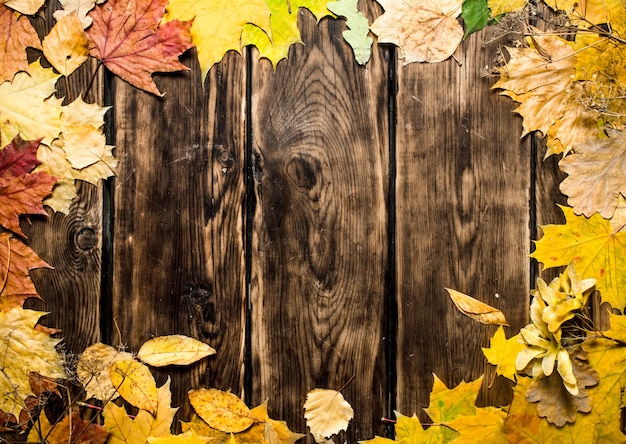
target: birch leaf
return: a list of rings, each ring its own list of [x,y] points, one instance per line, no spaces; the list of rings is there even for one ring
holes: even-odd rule
[[[325,442],[324,438],[328,438],[333,435],[347,429],[348,424],[354,415],[351,405],[346,401],[341,393],[335,390],[317,388],[308,392],[304,406],[306,421],[311,433],[317,442]]]
[[[189,399],[191,404],[198,415],[210,426],[223,432],[230,433],[236,433],[241,432],[249,428],[254,422],[254,418],[247,407],[242,400],[232,393],[215,389],[199,389],[189,391]]]
[[[112,384],[123,398],[133,406],[151,413],[152,415],[156,414],[158,399],[158,392],[154,378],[146,366],[134,360],[128,359],[126,360],[116,360],[110,367],[110,375]]]
[[[371,26],[372,32],[377,35],[379,43],[391,43],[399,47],[400,55],[404,65],[415,62],[438,62],[448,59],[455,51],[462,39],[464,34],[463,29],[455,18],[461,13],[462,1],[437,3],[424,0],[378,0],[386,11]]]
[[[26,48],[31,47],[37,49],[41,49],[41,43],[35,30],[26,16],[21,16],[17,13],[9,8],[4,4],[0,4],[0,61],[0,82],[7,81],[12,81],[15,74],[20,71],[28,71],[28,65]],[[2,144],[6,144],[5,140]]]
[[[467,316],[475,320],[484,324],[509,325],[503,313],[499,310],[491,306],[453,289],[445,288],[448,292],[457,309]]]
[[[61,75],[68,76],[84,63],[89,57],[88,41],[78,17],[75,13],[74,14],[60,18],[42,42],[44,56]]]
[[[142,345],[137,355],[140,360],[149,365],[157,367],[172,365],[189,365],[203,358],[216,353],[214,349],[207,344],[186,336],[180,335],[170,335],[153,338],[147,341]]]
[[[348,29],[341,34],[352,49],[357,63],[364,65],[369,61],[371,54],[371,48],[373,40],[369,35],[369,23],[367,18],[358,10],[357,6],[358,0],[341,0],[327,3],[327,9],[337,15],[345,18]]]

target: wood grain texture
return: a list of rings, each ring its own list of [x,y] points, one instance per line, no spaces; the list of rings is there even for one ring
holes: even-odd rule
[[[449,287],[471,295],[502,310],[513,327],[506,333],[510,335],[526,323],[529,294],[529,179],[530,149],[527,139],[520,142],[521,120],[512,113],[513,103],[489,90],[493,80],[480,77],[481,70],[492,62],[495,47],[482,47],[480,33],[465,40],[455,54],[456,59],[437,64],[416,64],[399,68],[397,143],[397,275],[398,301],[397,410],[410,414],[427,406],[434,373],[450,388],[465,380],[474,380],[484,373],[488,385],[494,370],[484,360],[480,347],[486,346],[496,327],[482,325],[466,317],[455,309],[443,287]],[[504,384],[499,384],[480,395],[479,403],[506,404],[511,398]]]
[[[191,52],[181,59],[192,71],[157,77],[157,85],[167,96],[159,98],[134,88],[119,79],[115,84],[115,109],[116,155],[120,160],[120,170],[115,185],[115,211],[113,311],[121,331],[122,340],[134,352],[150,337],[176,333],[188,335],[207,342],[217,350],[217,359],[210,358],[188,369],[167,369],[159,374],[160,384],[166,375],[172,375],[173,405],[184,405],[179,414],[182,419],[189,416],[187,390],[205,385],[238,393],[242,391],[244,327],[243,196],[243,172],[245,76],[244,63],[239,55],[229,54],[220,65],[212,70],[203,88],[195,56]]]
[[[270,415],[288,420],[291,429],[306,431],[302,407],[308,390],[318,387],[339,389],[354,376],[342,393],[355,410],[355,417],[347,432],[336,438],[341,442],[355,442],[384,432],[379,419],[386,411],[384,306],[386,294],[387,244],[388,123],[387,112],[386,64],[379,49],[367,67],[359,67],[342,38],[343,22],[325,19],[318,26],[308,11],[300,10],[300,25],[305,45],[292,47],[288,60],[281,62],[275,72],[264,62],[255,64],[252,80],[253,145],[257,204],[253,230],[252,284],[253,398],[255,404],[269,398]]]

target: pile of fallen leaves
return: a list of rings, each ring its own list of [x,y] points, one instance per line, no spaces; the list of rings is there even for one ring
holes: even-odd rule
[[[40,298],[28,274],[34,268],[52,268],[22,241],[21,215],[47,215],[47,210],[67,213],[76,194],[76,179],[94,184],[115,174],[117,162],[102,130],[108,108],[84,101],[85,91],[57,98],[56,84],[91,59],[95,60],[94,78],[101,65],[136,87],[162,97],[152,77],[155,72],[173,72],[189,69],[178,61],[181,54],[195,45],[203,78],[226,52],[251,45],[274,65],[286,58],[291,45],[301,43],[297,22],[299,8],[306,8],[319,19],[332,15],[345,19],[344,37],[359,65],[368,63],[374,41],[396,45],[401,63],[438,62],[451,58],[465,37],[508,16],[515,16],[526,39],[509,48],[494,87],[520,104],[516,110],[523,118],[523,134],[539,131],[547,138],[547,156],[562,156],[558,166],[568,175],[560,186],[571,207],[562,207],[566,224],[546,226],[532,256],[546,267],[568,267],[550,283],[538,280],[530,311],[530,324],[507,339],[503,328],[507,321],[499,311],[457,291],[447,290],[460,311],[481,322],[500,325],[483,354],[501,376],[512,381],[515,393],[510,407],[475,407],[475,401],[483,378],[449,389],[435,376],[430,405],[425,411],[433,424],[425,428],[417,418],[396,413],[396,441],[378,437],[366,442],[476,442],[578,442],[626,442],[620,426],[626,354],[626,276],[624,260],[626,256],[626,137],[624,133],[626,105],[626,14],[624,0],[545,0],[539,4],[525,0],[377,0],[385,11],[371,23],[356,0],[209,0],[61,0],[52,29],[41,40],[30,22],[45,6],[45,0],[0,0],[0,189],[0,349],[4,350],[0,379],[0,426],[3,431],[27,433],[29,442],[115,443],[236,442],[292,443],[305,436],[291,431],[284,422],[269,418],[266,403],[250,409],[235,394],[204,388],[191,390],[188,397],[197,415],[182,424],[182,434],[172,435],[174,414],[168,382],[158,388],[148,366],[190,365],[216,352],[210,346],[180,335],[150,339],[135,356],[100,343],[90,347],[81,355],[71,379],[59,348],[58,331],[38,323],[45,313],[23,308],[27,298]],[[354,412],[338,390],[314,389],[304,403],[306,422],[316,442],[323,443],[348,426]],[[69,405],[62,416],[49,419],[42,409],[50,395],[62,398],[69,380],[83,389],[85,402]],[[612,309],[609,330],[599,331],[588,308],[592,290]],[[551,19],[541,23],[540,6],[552,9]],[[32,48],[46,63],[28,57],[26,48]],[[89,421],[80,409],[98,410]]]

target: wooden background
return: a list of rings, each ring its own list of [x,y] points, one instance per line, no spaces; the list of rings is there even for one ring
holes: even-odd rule
[[[511,324],[508,336],[527,323],[527,306],[538,268],[528,258],[537,223],[558,223],[558,175],[555,161],[542,162],[544,147],[531,137],[520,139],[521,119],[513,113],[514,103],[489,89],[496,79],[480,75],[494,60],[503,41],[484,31],[467,38],[450,61],[402,66],[393,46],[375,46],[370,64],[359,67],[341,36],[345,22],[325,19],[318,25],[308,10],[299,10],[299,22],[305,45],[295,45],[275,71],[251,49],[229,54],[211,70],[204,85],[193,49],[181,58],[191,71],[154,77],[164,99],[142,92],[101,69],[86,100],[112,106],[105,131],[120,162],[117,177],[97,187],[82,183],[69,215],[55,214],[24,227],[30,246],[56,268],[31,273],[48,312],[45,324],[63,329],[66,349],[77,354],[96,340],[136,350],[152,336],[177,333],[193,336],[214,346],[218,354],[191,368],[155,371],[159,385],[172,374],[173,403],[182,407],[177,418],[187,420],[191,410],[185,395],[190,388],[212,387],[235,392],[253,407],[268,398],[270,416],[286,420],[293,431],[306,432],[302,405],[310,388],[342,388],[356,415],[340,442],[353,442],[389,432],[381,417],[393,418],[393,409],[409,415],[416,411],[424,421],[434,373],[450,387],[486,374],[485,388],[495,377],[480,351],[496,329],[472,321],[455,310],[443,287],[466,292],[502,310]],[[512,393],[499,378],[478,397],[481,404],[507,404]],[[91,63],[69,78],[73,96],[85,89],[97,64]],[[34,20],[38,30],[45,34],[53,22],[54,1],[44,16]],[[360,3],[372,20],[382,12],[374,2]],[[69,94],[60,82],[60,96]]]

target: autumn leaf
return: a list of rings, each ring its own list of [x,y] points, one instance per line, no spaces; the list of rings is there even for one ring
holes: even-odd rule
[[[213,0],[209,2],[199,2],[195,0],[170,0],[164,19],[165,23],[177,20],[193,20],[190,31],[192,40],[197,49],[203,81],[212,66],[220,61],[226,52],[233,50],[239,52],[242,46],[242,30],[248,24],[253,24],[272,37],[270,21],[270,9],[265,0]]]
[[[565,157],[559,163],[559,168],[569,175],[560,185],[561,191],[568,196],[568,203],[574,210],[575,214],[582,214],[589,217],[598,211],[604,219],[610,219],[615,211],[620,193],[626,197],[626,135],[622,132],[611,132],[609,139],[592,139],[578,145],[575,152]]]
[[[306,435],[292,432],[288,427],[286,421],[270,419],[267,408],[268,403],[267,399],[264,403],[250,410],[250,414],[255,417],[258,421],[262,421],[270,427],[277,439],[275,442],[282,444],[294,444]]]
[[[105,0],[59,0],[60,3],[63,9],[59,9],[53,13],[54,18],[58,21],[64,17],[74,14],[78,17],[83,29],[85,29],[92,24],[92,18],[87,15],[95,6],[97,4],[104,3]]]
[[[147,367],[141,363],[131,359],[125,360],[115,360],[110,367],[110,376],[112,384],[123,398],[132,405],[140,409],[145,410],[154,415],[156,412],[158,404],[158,392],[154,378]]]
[[[26,310],[20,307],[15,307],[6,311],[0,311],[0,348],[2,355],[3,368],[0,374],[0,410],[8,414],[13,414],[24,408],[24,399],[35,394],[30,385],[30,373],[35,372],[52,379],[66,377],[63,364],[63,360],[55,348],[62,340],[53,338],[47,333],[36,328],[38,321],[46,313],[32,310]]]
[[[445,288],[453,302],[459,311],[469,317],[484,324],[509,325],[503,313],[499,310],[491,306],[453,289]]]
[[[22,141],[18,134],[10,144],[0,150],[0,224],[6,228],[24,237],[19,221],[19,215],[48,215],[43,207],[42,200],[51,193],[57,179],[44,172],[30,172],[39,162],[36,156],[39,141]]]
[[[20,241],[14,238],[10,232],[2,232],[0,235],[0,279],[2,279],[2,286],[0,286],[0,312],[8,311],[16,307],[21,307],[26,299],[32,297],[40,299],[36,289],[29,275],[30,270],[41,268],[53,268],[38,257],[38,255],[29,247]]]
[[[3,3],[6,6],[22,14],[31,15],[36,14],[43,6],[46,0],[4,0]]]
[[[354,414],[352,407],[344,398],[342,394],[336,390],[316,388],[308,392],[306,398],[304,405],[305,414],[304,415],[311,434],[318,443],[322,443],[326,441],[325,439],[343,430],[346,430],[348,425]]]
[[[237,433],[245,430],[251,426],[255,422],[254,418],[249,409],[242,400],[232,393],[215,389],[204,389],[189,390],[189,399],[191,404],[198,415],[210,426],[223,432],[230,433]]]
[[[102,5],[98,5],[89,14],[94,22],[86,32],[92,44],[90,54],[101,61],[109,70],[134,86],[157,95],[162,96],[151,77],[154,72],[173,72],[190,69],[178,61],[178,56],[193,46],[189,32],[192,22],[181,22],[176,20],[163,24],[159,24],[168,3],[167,0],[152,0],[143,2],[139,0],[109,0]]]
[[[73,412],[65,416],[58,422],[53,425],[50,423],[45,413],[42,411],[36,423],[29,434],[29,442],[36,442],[42,444],[59,444],[63,443],[78,444],[104,444],[108,437],[108,431],[102,426],[83,420],[79,414]]]
[[[216,353],[214,349],[207,344],[186,336],[180,335],[170,335],[153,338],[145,342],[141,347],[137,355],[137,358],[149,365],[158,367],[172,365],[189,365],[203,358]]]
[[[196,414],[192,416],[190,422],[180,422],[183,432],[192,431],[199,436],[212,438],[211,444],[227,444],[233,442],[236,444],[254,444],[263,442],[266,437],[267,426],[272,424],[265,422],[257,422],[245,430],[234,434],[228,432],[224,432],[210,426]],[[284,440],[281,444],[290,444],[293,442],[286,434]],[[274,428],[274,439],[279,432]],[[301,435],[292,433],[292,437],[296,435]],[[283,421],[277,421],[280,423]]]
[[[492,407],[485,407],[481,408],[476,408],[476,415],[460,415],[444,424],[460,434],[453,442],[456,444],[476,444],[477,438],[482,442],[493,444],[509,444],[504,432],[504,420],[507,415],[505,411],[500,408]]]
[[[214,441],[210,438],[197,436],[193,431],[189,431],[182,434],[162,437],[154,437],[150,436],[146,439],[148,444],[202,444]]]
[[[396,438],[399,442],[416,443],[425,441],[425,432],[419,420],[414,413],[411,417],[400,414],[399,412],[395,412],[396,419],[395,432]]]
[[[526,6],[527,0],[488,0],[488,6],[492,13],[493,18],[494,17],[523,9]]]
[[[340,0],[327,3],[327,8],[335,14],[346,18],[346,24],[349,30],[343,31],[342,34],[347,43],[352,47],[356,62],[364,66],[369,61],[371,54],[371,48],[373,40],[369,35],[369,23],[367,18],[359,11],[357,6],[358,0]]]
[[[41,49],[41,43],[37,34],[26,16],[21,16],[11,9],[7,7],[6,4],[0,4],[0,61],[0,82],[8,81],[12,81],[15,74],[20,71],[28,71],[28,65],[26,48],[31,47],[37,49]],[[3,139],[2,144],[7,144]]]
[[[439,62],[447,59],[453,54],[463,38],[463,29],[455,18],[461,13],[462,1],[453,2],[449,1],[436,3],[423,0],[378,0],[386,11],[371,26],[371,31],[378,36],[378,43],[391,43],[399,47],[400,55],[404,65],[416,62]]]
[[[111,379],[109,370],[113,363],[117,361],[133,359],[133,356],[129,353],[119,351],[111,346],[100,343],[96,343],[86,348],[82,354],[77,364],[76,373],[86,392],[85,399],[95,398],[104,402],[108,402],[119,396],[119,394]]]
[[[89,54],[88,45],[88,41],[84,32],[82,24],[76,14],[71,14],[59,19],[49,33],[44,39],[42,44],[44,56],[61,75],[68,76],[84,63],[88,58]]]
[[[496,369],[497,374],[501,375],[510,380],[515,381],[517,372],[515,366],[517,354],[525,348],[524,344],[519,342],[519,335],[515,335],[507,340],[503,328],[501,325],[496,331],[491,339],[489,348],[484,347],[482,350],[489,363],[497,366]]]
[[[169,377],[164,384],[157,389],[157,398],[156,409],[152,413],[141,408],[134,418],[130,418],[124,408],[111,402],[106,404],[102,413],[104,420],[104,427],[110,432],[109,444],[128,444],[145,443],[149,437],[167,437],[171,436],[171,428],[174,416],[178,409],[171,407],[171,394],[170,387],[171,381]]]
[[[600,291],[602,300],[609,303],[612,307],[622,310],[626,305],[626,295],[623,291],[626,286],[626,275],[623,271],[626,255],[626,233],[620,226],[620,231],[614,231],[610,221],[602,218],[599,214],[595,214],[589,218],[575,215],[572,208],[560,206],[565,216],[566,221],[565,225],[542,225],[543,235],[535,244],[537,249],[530,255],[543,264],[545,268],[549,268],[566,265],[573,262],[579,275],[583,278],[596,278],[596,290]]]

